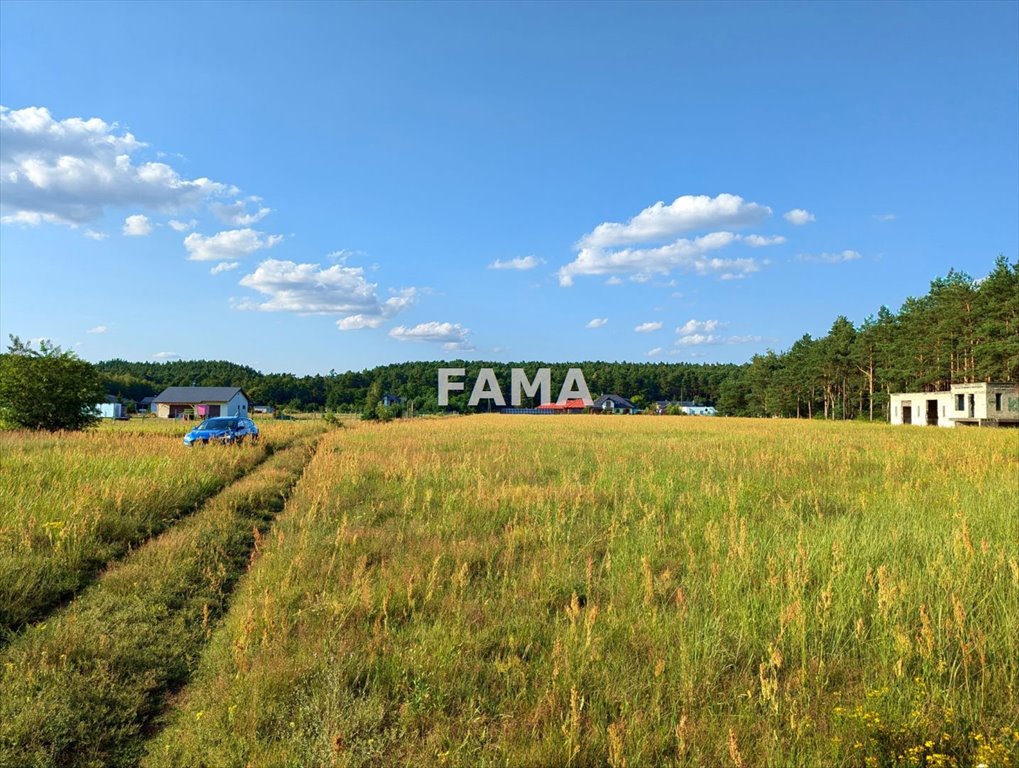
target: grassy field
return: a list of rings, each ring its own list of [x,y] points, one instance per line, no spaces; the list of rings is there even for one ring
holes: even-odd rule
[[[328,435],[265,542],[163,730],[149,743],[146,766],[570,765],[841,766],[1016,766],[1019,743],[1019,432],[913,429],[874,425],[680,418],[525,418],[494,416],[361,427]]]
[[[941,766],[1019,767],[1019,431],[895,428],[877,425],[692,418],[482,416],[356,426],[297,441],[108,570],[63,609],[15,636],[0,658],[0,765],[273,766],[507,765],[512,766]],[[16,455],[32,448],[48,456],[54,483],[68,485],[82,460],[76,441],[108,439],[93,436],[10,436]]]
[[[264,460],[269,453],[309,427],[303,422],[271,422],[263,425],[264,440],[258,445],[246,445],[225,450],[187,449],[180,440],[191,424],[153,419],[104,424],[100,429],[77,433],[0,432],[0,645],[19,627],[42,616],[93,579],[102,566],[155,533]]]

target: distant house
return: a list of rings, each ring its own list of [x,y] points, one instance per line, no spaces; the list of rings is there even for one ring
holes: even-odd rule
[[[894,425],[910,424],[914,425],[952,427],[960,425],[989,426],[1019,426],[1019,385],[1003,383],[972,383],[954,385],[947,391],[912,393],[893,393],[890,397],[890,423]]]
[[[610,413],[616,413],[633,414],[640,413],[641,409],[624,397],[612,394],[599,396],[593,403],[592,408],[595,412]]]
[[[254,405],[251,412],[259,414],[270,415],[274,414],[275,410],[274,406],[270,405]]]
[[[564,403],[560,404],[556,403],[550,403],[544,404],[533,410],[542,413],[577,414],[586,412],[587,408],[586,403],[581,399],[578,398],[574,399],[569,399]]]
[[[122,419],[126,418],[122,405],[117,398],[111,395],[107,395],[103,402],[97,404],[96,408],[101,418],[118,419]]]
[[[716,409],[712,406],[697,405],[692,401],[655,401],[654,406],[656,414],[660,415],[668,413],[670,408],[677,409],[686,415],[707,416],[712,416],[717,415]],[[675,409],[671,412],[675,413]]]
[[[138,413],[146,413],[155,412],[155,404],[154,406],[155,397],[151,396],[147,396],[138,401],[136,407]]]
[[[402,404],[402,398],[394,394],[387,393],[382,396],[381,402],[384,407],[388,407]]]
[[[689,404],[690,405],[684,404],[680,406],[682,411],[687,415],[700,416],[713,416],[717,415],[717,411],[715,407]]]
[[[252,407],[251,400],[240,387],[169,387],[154,399],[157,415],[162,418],[204,418],[222,416],[232,416],[247,417]]]

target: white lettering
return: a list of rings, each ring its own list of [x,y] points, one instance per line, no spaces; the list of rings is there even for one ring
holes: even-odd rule
[[[438,371],[438,406],[448,406],[448,395],[450,391],[464,391],[464,382],[450,381],[450,377],[463,377],[466,372],[464,368],[440,368]]]
[[[540,389],[539,405],[550,403],[551,377],[551,372],[549,368],[542,368],[537,371],[533,382],[529,382],[525,372],[521,369],[513,368],[511,372],[511,405],[518,408],[521,403],[521,388],[525,397],[534,397]]]

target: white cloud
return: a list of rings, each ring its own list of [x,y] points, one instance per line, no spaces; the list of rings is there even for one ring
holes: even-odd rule
[[[676,329],[677,335],[688,335],[698,333],[710,333],[720,328],[723,324],[717,320],[700,320],[692,319],[687,321],[684,325]]]
[[[199,233],[190,233],[183,241],[189,260],[204,261],[228,261],[247,256],[260,250],[271,248],[283,241],[283,235],[270,235],[248,228],[222,231],[212,236],[205,236]]]
[[[722,194],[715,197],[685,195],[668,204],[659,202],[643,210],[625,223],[604,222],[578,240],[576,259],[558,270],[559,285],[570,286],[577,275],[608,275],[629,274],[632,281],[647,282],[654,275],[665,275],[676,269],[701,275],[716,274],[730,279],[759,271],[763,263],[751,258],[724,259],[707,255],[741,241],[752,247],[781,244],[786,240],[781,236],[739,235],[729,231],[713,231],[694,238],[671,239],[687,231],[720,227],[739,228],[759,223],[772,214],[768,206],[746,201],[738,195]]]
[[[271,259],[262,262],[253,273],[244,276],[239,283],[269,297],[265,302],[240,302],[235,308],[265,311],[288,311],[300,314],[334,314],[345,315],[336,323],[339,330],[354,330],[379,327],[384,319],[391,318],[416,301],[418,291],[414,287],[402,289],[383,301],[378,298],[377,284],[365,280],[364,268],[337,264],[324,268],[317,264],[299,264],[292,261]]]
[[[754,248],[784,244],[787,239],[783,236],[778,235],[772,236],[765,236],[754,234],[742,236],[741,241]]]
[[[605,286],[615,286],[622,285],[623,281],[617,276],[612,276],[605,281]]]
[[[801,226],[811,222],[815,221],[815,215],[812,213],[804,209],[792,209],[784,214],[783,216],[787,221],[796,226]]]
[[[153,230],[153,226],[150,220],[143,214],[137,214],[126,217],[122,229],[123,236],[148,236]]]
[[[677,348],[696,346],[728,344],[739,344],[756,342],[762,339],[758,336],[723,336],[716,333],[728,324],[715,319],[705,320],[692,319],[676,329],[678,337],[674,345]]]
[[[369,328],[377,328],[383,323],[385,318],[381,316],[372,316],[361,314],[356,314],[340,319],[337,323],[338,329],[343,331],[364,329]]]
[[[860,259],[863,256],[858,252],[848,249],[838,253],[822,253],[817,255],[803,254],[798,255],[798,260],[809,262],[819,262],[833,264],[846,262]]]
[[[240,262],[222,262],[213,266],[210,270],[210,274],[215,275],[238,268],[240,266]]]
[[[160,162],[137,162],[132,158],[147,146],[130,134],[98,118],[55,120],[45,107],[35,107],[13,110],[0,105],[0,217],[4,223],[38,224],[43,222],[79,225],[99,219],[108,206],[131,206],[169,212],[198,205],[210,197],[236,194],[235,188],[204,178],[184,179],[171,166]]]
[[[153,355],[153,359],[164,361],[181,359],[179,354],[170,352],[159,352]]]
[[[722,343],[722,339],[712,334],[693,333],[682,336],[676,341],[676,345],[683,346],[700,345],[715,344]]]
[[[273,211],[267,207],[259,207],[250,214],[247,209],[247,202],[238,200],[230,203],[224,203],[214,202],[209,205],[209,209],[224,222],[233,226],[247,227],[260,221]]]
[[[102,241],[108,238],[110,236],[106,233],[105,233],[90,229],[86,229],[84,233],[84,237],[97,241]]]
[[[532,255],[523,257],[518,257],[504,261],[497,259],[487,266],[489,269],[500,270],[530,270],[545,262]]]
[[[86,333],[91,334],[103,334],[107,332],[108,328],[106,325],[98,325],[94,327],[87,330]]]
[[[607,318],[594,318],[586,324],[585,328],[590,329],[597,329],[602,327],[607,324],[608,320]]]
[[[439,322],[433,321],[419,324],[409,328],[401,325],[389,330],[389,336],[399,341],[409,341],[441,343],[444,350],[455,351],[459,350],[468,351],[474,348],[466,341],[470,331],[459,323]]]
[[[617,273],[629,273],[642,280],[653,274],[667,274],[675,268],[700,275],[719,274],[749,274],[760,270],[762,264],[755,259],[747,258],[726,259],[708,256],[711,252],[725,247],[741,239],[738,235],[728,232],[715,232],[693,239],[679,239],[672,243],[654,248],[625,249],[613,251],[585,248],[580,251],[574,261],[562,267],[558,273],[560,285],[571,286],[576,275],[599,275]]]
[[[713,198],[706,195],[683,195],[667,205],[660,201],[642,211],[625,223],[607,222],[600,224],[590,233],[581,238],[578,244],[580,249],[599,249],[644,242],[669,239],[682,232],[723,227],[737,228],[758,223],[771,215],[769,207],[745,201],[739,195],[721,194]]]
[[[663,327],[663,323],[655,321],[653,322],[647,322],[637,325],[634,329],[635,332],[640,333],[647,333],[659,330]]]
[[[662,347],[655,347],[647,352],[647,357],[652,358],[661,355],[662,351],[663,351]]]
[[[886,213],[884,214],[874,214],[873,217],[876,220],[882,222],[887,222],[895,220],[899,217],[893,213]]]
[[[168,225],[174,230],[178,232],[183,232],[188,231],[196,227],[198,223],[196,219],[192,219],[186,222],[175,219],[168,220]]]

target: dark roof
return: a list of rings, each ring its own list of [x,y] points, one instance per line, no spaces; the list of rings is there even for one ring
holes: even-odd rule
[[[606,402],[611,402],[615,408],[632,409],[640,410],[632,402],[625,398],[614,394],[603,395],[596,399],[593,404],[593,408],[598,409],[602,408]]]
[[[206,403],[227,402],[239,392],[244,394],[242,389],[238,387],[178,387],[167,387],[153,402],[160,403]],[[244,396],[250,401],[246,394]]]
[[[142,398],[142,399],[138,401],[141,404],[146,405],[151,403],[156,399],[152,396],[147,396]]]

